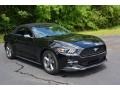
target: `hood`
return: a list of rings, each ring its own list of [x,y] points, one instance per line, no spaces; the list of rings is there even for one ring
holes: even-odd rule
[[[51,42],[51,40],[54,41],[58,41],[65,42],[71,44],[76,45],[74,46],[78,46],[84,48],[90,47],[94,46],[103,45],[104,43],[101,39],[95,36],[88,35],[78,34],[69,34],[67,35],[55,36],[47,37],[47,40],[48,38]],[[62,43],[64,44],[66,43]]]

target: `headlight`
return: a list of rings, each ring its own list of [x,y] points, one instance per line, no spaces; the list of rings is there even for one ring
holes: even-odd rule
[[[79,49],[69,48],[71,49],[67,48],[58,48],[56,49],[58,53],[59,52],[61,54],[71,56],[75,56],[79,55],[81,50]]]

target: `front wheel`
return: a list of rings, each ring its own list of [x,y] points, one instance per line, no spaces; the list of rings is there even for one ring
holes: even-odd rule
[[[43,65],[46,72],[50,74],[55,74],[59,72],[59,64],[57,59],[55,55],[52,51],[45,51],[43,54],[43,59],[42,57],[43,61]]]

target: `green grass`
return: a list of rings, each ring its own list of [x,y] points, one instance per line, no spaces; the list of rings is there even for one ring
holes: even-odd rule
[[[5,34],[0,34],[0,43],[3,43],[5,41],[3,39],[4,35]]]
[[[84,31],[76,32],[74,33],[81,34],[93,35],[98,36],[107,36],[120,35],[120,26],[118,26],[113,28],[107,29],[102,29],[94,31]]]

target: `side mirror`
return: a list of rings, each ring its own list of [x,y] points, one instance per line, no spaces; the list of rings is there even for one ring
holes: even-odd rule
[[[24,35],[25,38],[30,38],[32,37],[28,34]]]

